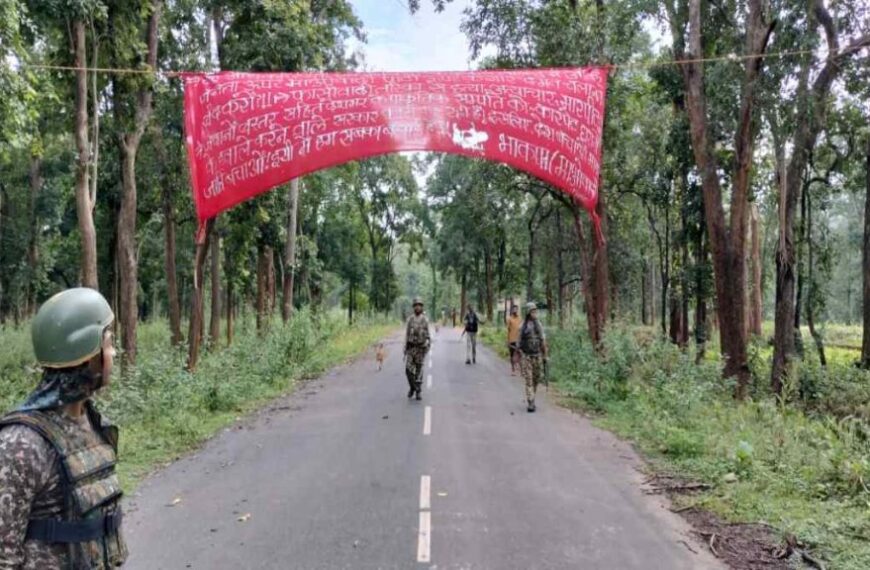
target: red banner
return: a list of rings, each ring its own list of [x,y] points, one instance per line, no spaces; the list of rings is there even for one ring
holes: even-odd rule
[[[437,151],[495,160],[529,173],[566,192],[594,215],[598,193],[607,68],[503,71],[388,73],[244,73],[189,74],[185,76],[185,131],[191,178],[198,217],[202,222],[243,201],[304,174],[359,159],[399,151]]]

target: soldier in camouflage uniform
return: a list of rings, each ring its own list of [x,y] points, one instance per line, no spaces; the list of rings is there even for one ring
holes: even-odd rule
[[[428,320],[423,312],[423,301],[416,297],[413,302],[414,313],[407,321],[405,344],[404,350],[406,365],[406,373],[409,385],[408,399],[415,396],[417,400],[421,400],[423,365],[431,343]]]
[[[105,299],[93,289],[70,289],[53,297],[42,306],[33,321],[32,332],[35,356],[45,371],[41,382],[20,407],[0,419],[0,570],[102,570],[123,565],[127,552],[121,533],[120,487],[115,470],[118,430],[102,419],[89,398],[109,381],[114,353],[110,327],[115,317]]]
[[[525,394],[528,405],[527,412],[534,412],[536,408],[535,403],[535,396],[538,384],[542,382],[544,371],[544,361],[548,356],[548,347],[543,327],[538,318],[536,305],[528,302],[526,317],[520,332],[520,350],[522,354],[521,371],[525,381]]]

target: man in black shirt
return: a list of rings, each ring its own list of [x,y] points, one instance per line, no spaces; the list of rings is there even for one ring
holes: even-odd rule
[[[466,364],[476,363],[476,337],[479,326],[479,321],[478,317],[474,311],[473,307],[469,305],[467,314],[464,319],[464,326],[463,335],[467,335],[466,356]]]

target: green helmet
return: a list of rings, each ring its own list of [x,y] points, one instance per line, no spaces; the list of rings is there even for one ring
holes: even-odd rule
[[[36,358],[41,366],[49,368],[65,368],[77,366],[86,362],[101,352],[103,332],[114,321],[114,315],[107,301],[98,291],[88,288],[72,288],[57,294],[52,297],[41,306],[32,323],[32,341]]]
[[[528,311],[537,310],[537,305],[533,302],[529,302],[528,304],[527,302],[526,309]]]
[[[420,305],[422,306],[424,305],[423,301],[420,297],[416,297],[413,299],[412,306]]]

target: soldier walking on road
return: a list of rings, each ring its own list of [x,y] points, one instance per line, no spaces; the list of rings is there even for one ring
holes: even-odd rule
[[[467,335],[466,350],[466,364],[476,363],[476,338],[479,328],[479,319],[472,306],[470,304],[464,320],[464,327],[462,335]]]
[[[123,565],[127,552],[121,533],[120,485],[115,470],[118,436],[117,429],[102,418],[91,401],[92,394],[109,383],[114,354],[111,326],[114,316],[106,300],[95,290],[77,287],[55,295],[42,306],[33,320],[32,335],[35,355],[44,372],[41,382],[20,407],[0,419],[0,568],[19,570],[102,570]]]
[[[549,352],[543,327],[538,318],[537,307],[534,303],[528,303],[526,307],[527,311],[526,318],[521,327],[519,344],[522,354],[521,369],[525,382],[525,394],[528,405],[527,412],[534,412],[536,408],[535,403],[535,396],[538,384],[542,382],[544,371],[544,362],[548,357]]]
[[[408,399],[416,395],[416,400],[421,400],[423,365],[431,343],[428,319],[423,312],[423,301],[419,298],[415,298],[413,302],[414,314],[407,320],[405,347],[406,373],[409,385]]]

